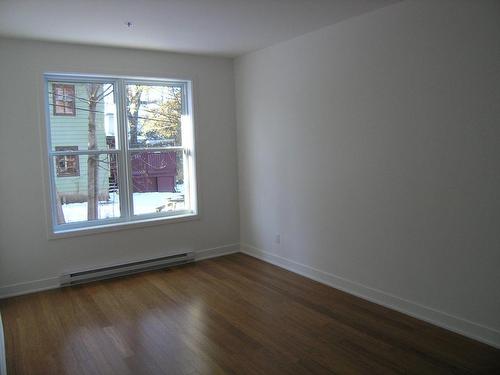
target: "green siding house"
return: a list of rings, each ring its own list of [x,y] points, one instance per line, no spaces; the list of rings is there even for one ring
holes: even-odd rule
[[[87,83],[67,83],[49,82],[49,96],[51,139],[52,146],[54,151],[75,150],[88,150],[88,135],[89,111]],[[64,203],[87,201],[88,180],[87,173],[87,155],[67,155],[65,156],[57,156],[53,159],[56,177],[55,182],[57,192]],[[98,167],[98,189],[99,199],[107,199],[109,192],[109,162],[108,155],[102,153]],[[100,101],[96,108],[96,134],[98,149],[108,149],[104,124],[105,118],[105,108],[104,101]]]

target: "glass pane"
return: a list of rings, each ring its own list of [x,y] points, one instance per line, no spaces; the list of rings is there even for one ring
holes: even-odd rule
[[[48,110],[50,125],[50,133],[52,149],[70,144],[78,147],[79,150],[103,150],[116,148],[117,126],[115,97],[113,84],[108,82],[64,82],[48,81],[48,98],[49,106]]]
[[[118,186],[117,163],[116,155],[110,154],[100,154],[98,155],[63,155],[53,156],[56,196],[56,216],[57,224],[61,224],[120,217],[119,192]],[[66,150],[71,150],[70,145]]]
[[[137,215],[184,210],[186,209],[185,198],[184,179],[187,179],[183,172],[183,151],[171,151],[167,152],[136,152],[132,153],[130,162],[132,171],[133,201],[133,206],[134,214]]]
[[[169,146],[182,146],[182,130],[183,86],[161,85],[126,84],[126,105],[129,144],[130,148],[160,147]]]

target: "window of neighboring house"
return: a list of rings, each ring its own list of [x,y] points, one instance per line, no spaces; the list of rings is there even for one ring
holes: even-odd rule
[[[66,84],[52,84],[53,108],[53,114],[56,116],[76,116],[75,99],[75,86]]]
[[[77,155],[57,155],[56,158],[56,163],[57,177],[71,177],[80,175],[79,166],[79,159]],[[55,151],[78,151],[78,146],[55,146]]]
[[[148,221],[166,220],[196,216],[197,210],[194,135],[191,96],[191,82],[183,80],[151,80],[115,77],[93,77],[46,74],[48,146],[53,233],[62,233]],[[57,117],[56,106],[70,97],[71,107],[80,109],[74,116]],[[52,96],[52,90],[63,89]],[[73,146],[53,146],[67,143]]]

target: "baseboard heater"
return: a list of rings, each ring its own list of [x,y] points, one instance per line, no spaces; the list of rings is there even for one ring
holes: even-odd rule
[[[162,257],[120,264],[98,268],[84,270],[62,274],[60,277],[60,286],[63,287],[105,279],[118,277],[146,271],[155,270],[177,265],[188,263],[194,261],[194,252],[185,252],[177,254]]]

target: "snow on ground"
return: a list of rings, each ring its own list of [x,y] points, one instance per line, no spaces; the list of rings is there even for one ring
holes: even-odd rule
[[[161,192],[150,192],[146,193],[133,193],[134,214],[137,215],[155,213],[158,207],[164,206],[162,212],[168,211],[174,209],[174,205],[168,205],[168,200],[174,198],[179,198],[183,195],[181,193]],[[62,207],[66,223],[85,221],[87,220],[87,201],[80,203],[63,204]],[[120,217],[119,193],[110,193],[110,199],[107,201],[99,201],[98,208],[99,219],[112,218]],[[175,210],[184,209],[184,203],[175,203]]]

